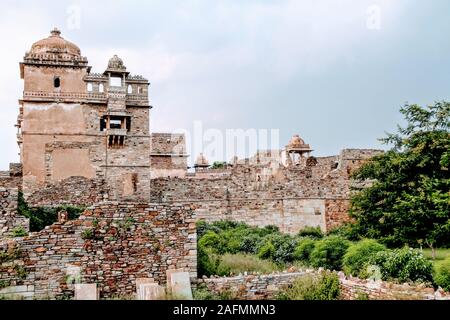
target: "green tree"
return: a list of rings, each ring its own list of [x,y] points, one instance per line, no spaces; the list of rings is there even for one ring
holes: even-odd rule
[[[353,177],[361,181],[368,180],[372,181],[372,185],[352,196],[350,214],[356,221],[356,227],[362,236],[379,239],[389,245],[396,246],[407,244],[414,246],[425,244],[433,250],[438,246],[445,246],[450,244],[450,133],[450,103],[444,102],[438,102],[432,106],[424,107],[406,104],[400,111],[406,120],[406,127],[398,126],[398,133],[389,135],[381,141],[389,145],[393,145],[392,149],[373,158],[354,173]]]

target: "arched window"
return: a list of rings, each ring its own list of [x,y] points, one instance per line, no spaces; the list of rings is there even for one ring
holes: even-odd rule
[[[54,88],[59,88],[61,86],[61,82],[59,77],[55,77],[54,80]]]
[[[87,86],[87,90],[88,92],[92,92],[93,91],[93,87],[92,83],[88,83]]]
[[[101,82],[101,84],[99,84],[99,92],[102,93],[104,92],[104,86]]]
[[[133,92],[132,86],[130,85],[128,85],[128,94],[132,94]]]

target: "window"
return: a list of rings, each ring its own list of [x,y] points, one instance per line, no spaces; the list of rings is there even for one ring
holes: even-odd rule
[[[99,84],[99,92],[102,93],[104,92],[104,86],[101,82],[101,84]]]
[[[87,86],[87,90],[88,92],[92,92],[93,91],[93,87],[92,83],[88,83]]]
[[[110,129],[121,129],[122,127],[122,121],[119,119],[111,119],[110,122]]]
[[[110,80],[110,86],[115,87],[121,87],[122,85],[122,79],[119,77],[111,77]]]
[[[113,148],[120,148],[124,147],[125,137],[123,136],[109,136],[108,143],[108,147]]]
[[[59,77],[55,77],[54,80],[54,88],[60,88],[61,84],[60,78]]]
[[[106,128],[106,120],[103,118],[101,118],[100,121],[100,131],[104,131]]]
[[[133,93],[133,89],[131,85],[128,85],[128,86],[127,90],[128,94],[132,94]]]
[[[126,120],[126,127],[128,132],[130,132],[131,128],[131,117],[127,117]]]
[[[142,87],[138,87],[138,94],[142,94],[143,92],[143,91]]]

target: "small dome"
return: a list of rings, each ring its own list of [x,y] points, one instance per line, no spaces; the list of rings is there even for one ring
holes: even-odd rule
[[[107,71],[111,71],[122,72],[126,71],[126,67],[124,65],[123,60],[116,55],[114,55],[109,61]]]
[[[209,163],[205,156],[204,156],[202,152],[197,158],[195,164],[196,167],[208,167],[209,165]]]
[[[303,139],[298,135],[294,135],[291,139],[289,143],[290,148],[291,147],[298,148],[305,145],[305,143]]]
[[[33,44],[31,49],[29,53],[31,55],[54,54],[58,55],[62,54],[69,55],[75,57],[80,57],[81,53],[79,47],[61,37],[61,32],[55,27],[51,32],[50,36],[37,42]]]

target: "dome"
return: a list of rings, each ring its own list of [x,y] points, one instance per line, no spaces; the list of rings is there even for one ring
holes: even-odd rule
[[[291,139],[289,143],[289,146],[292,147],[297,148],[305,145],[305,143],[303,139],[298,135],[294,135]]]
[[[209,165],[209,163],[205,156],[204,156],[202,152],[197,158],[195,164],[196,167],[208,167]]]
[[[123,60],[116,55],[115,55],[109,60],[108,65],[107,72],[126,72],[126,68],[124,65]]]
[[[313,151],[308,143],[307,145],[304,140],[298,135],[294,135],[291,139],[289,143],[286,147],[286,148],[288,152],[305,153]]]
[[[33,44],[31,49],[29,53],[31,55],[37,55],[52,54],[61,55],[59,54],[68,55],[74,57],[80,57],[81,53],[79,47],[61,37],[61,32],[56,28],[51,31],[50,36],[37,42]]]

